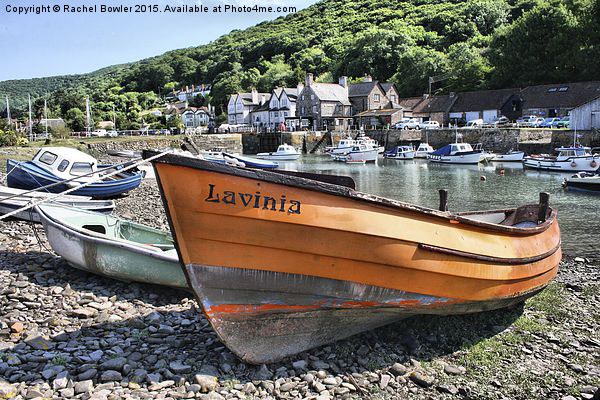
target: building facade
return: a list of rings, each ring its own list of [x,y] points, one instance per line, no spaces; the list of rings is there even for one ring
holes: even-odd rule
[[[306,78],[305,85],[298,97],[297,106],[297,117],[302,121],[306,121],[306,128],[317,130],[347,130],[352,124],[352,106],[348,98],[348,86],[346,77],[340,77],[338,84],[330,83],[320,83],[314,82],[312,74],[308,74]]]

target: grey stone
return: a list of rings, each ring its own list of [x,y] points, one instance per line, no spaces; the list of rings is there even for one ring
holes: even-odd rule
[[[304,381],[310,383],[314,381],[315,377],[313,374],[309,373],[307,373],[303,378]]]
[[[320,360],[315,360],[317,361],[312,361],[311,363],[314,368],[318,370],[326,370],[330,368],[330,365]]]
[[[453,375],[459,375],[463,374],[463,371],[458,367],[451,365],[450,366],[449,364],[444,366],[444,371],[446,374]]]
[[[337,380],[335,378],[331,377],[327,378],[325,378],[322,383],[328,386],[337,386],[338,384]]]
[[[57,390],[61,389],[66,388],[68,381],[68,373],[67,371],[63,371],[59,373],[58,373],[52,383],[52,386],[53,390]]]
[[[459,391],[457,387],[451,384],[441,384],[443,385],[438,385],[436,388],[439,392],[444,393],[446,393],[454,395],[458,394]]]
[[[219,386],[217,377],[210,375],[200,374],[194,375],[194,379],[198,385],[200,385],[202,391],[205,392],[209,392],[214,390]]]
[[[59,390],[61,398],[70,398],[74,396],[75,395],[74,390],[73,388],[64,388]]]
[[[380,379],[379,386],[382,389],[384,389],[388,386],[391,379],[391,376],[386,374],[382,374]]]
[[[270,380],[273,375],[271,371],[265,366],[267,365],[262,364],[259,368],[254,371],[253,378],[255,380]]]
[[[76,382],[74,385],[74,390],[76,394],[87,393],[88,393],[92,392],[94,388],[93,381],[91,380],[84,380],[82,381]]]
[[[287,392],[291,390],[297,386],[297,383],[295,382],[286,382],[282,384],[279,389],[283,392]]]
[[[159,383],[155,383],[149,386],[148,389],[152,391],[159,390],[172,386],[175,384],[175,381],[171,380],[166,380],[164,381]]]
[[[122,380],[122,376],[120,372],[115,370],[106,370],[101,374],[100,379],[102,382],[115,381],[120,381]]]
[[[92,368],[91,368],[79,374],[77,378],[80,381],[90,380],[96,376],[98,371],[96,369]]]
[[[292,364],[293,368],[296,369],[301,370],[306,368],[307,364],[308,363],[304,360],[297,360],[299,361],[294,361]]]
[[[402,364],[398,363],[394,363],[390,368],[389,372],[393,374],[393,375],[398,376],[405,375],[407,371],[407,368]]]
[[[105,370],[116,370],[120,371],[127,362],[127,359],[124,357],[115,357],[117,358],[110,359],[100,364],[100,369]]]
[[[225,399],[222,395],[214,391],[207,394],[203,395],[202,395],[201,399],[204,400],[223,400]]]
[[[410,379],[416,384],[420,386],[425,388],[429,387],[433,384],[434,380],[434,379],[421,373],[417,371],[410,373]]]
[[[105,353],[101,350],[97,350],[89,354],[88,355],[89,358],[94,361],[99,361],[103,355]]]
[[[177,374],[186,373],[190,372],[192,368],[191,366],[187,365],[184,364],[179,361],[174,361],[170,363],[169,364],[169,369],[175,373]]]

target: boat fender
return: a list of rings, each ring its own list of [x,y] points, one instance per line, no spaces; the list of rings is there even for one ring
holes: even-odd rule
[[[570,167],[576,167],[577,166],[576,162],[573,161],[570,165],[572,166]]]
[[[480,181],[486,181],[486,177],[482,175],[481,177],[480,175]]]
[[[592,160],[590,164],[590,166],[594,168],[597,167],[598,163],[594,160]]]
[[[502,168],[499,172],[500,176],[504,176],[505,174],[505,170],[503,169]]]

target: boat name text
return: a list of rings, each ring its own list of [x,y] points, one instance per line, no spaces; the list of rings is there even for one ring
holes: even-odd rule
[[[227,205],[234,205],[239,204],[247,207],[278,212],[286,212],[290,214],[301,214],[301,202],[296,200],[288,200],[286,195],[282,195],[277,199],[273,197],[264,195],[258,191],[253,194],[249,193],[243,193],[225,190],[220,193],[214,184],[209,184],[209,192],[204,201],[211,203],[221,203]]]

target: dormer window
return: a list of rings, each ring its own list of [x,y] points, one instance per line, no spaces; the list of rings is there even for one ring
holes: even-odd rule
[[[374,100],[374,102],[379,102],[380,100],[380,94],[374,94],[373,98]]]

